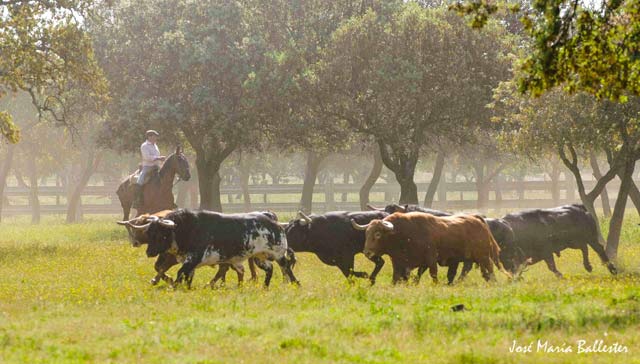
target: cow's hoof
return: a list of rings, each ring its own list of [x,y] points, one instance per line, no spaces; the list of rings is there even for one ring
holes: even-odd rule
[[[586,268],[587,272],[591,273],[593,269],[591,265],[585,265],[585,270]]]
[[[611,263],[610,262],[607,266],[608,269],[612,275],[617,275],[618,272],[616,267]]]
[[[150,283],[154,286],[158,284],[159,282],[159,280],[158,279],[154,277],[154,278],[150,280]]]

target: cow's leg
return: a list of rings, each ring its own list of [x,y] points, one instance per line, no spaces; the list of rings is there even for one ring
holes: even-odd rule
[[[344,258],[336,264],[346,278],[351,282],[354,282],[350,279],[353,277],[362,278],[368,278],[368,274],[365,272],[358,272],[354,271],[354,257],[352,256],[349,258]]]
[[[592,248],[597,253],[601,260],[607,267],[611,274],[615,275],[616,273],[617,275],[617,269],[614,264],[610,261],[603,247],[597,241],[593,241],[588,243]]]
[[[417,284],[418,284],[423,274],[427,271],[428,267],[426,266],[420,266],[418,269],[417,274],[414,278],[414,283]]]
[[[129,220],[130,213],[131,207],[129,206],[124,206],[123,204],[123,221],[125,221]]]
[[[173,281],[170,277],[165,274],[170,268],[178,263],[177,259],[173,254],[161,253],[158,257],[154,265],[154,269],[156,270],[157,274],[151,281],[151,285],[156,285],[161,280],[165,281],[167,284],[172,285]]]
[[[489,256],[485,256],[478,259],[478,264],[480,268],[482,275],[482,276],[487,282],[495,280],[495,276],[493,270],[493,265],[492,261]]]
[[[279,260],[278,258],[277,262],[288,277],[290,282],[297,285],[300,285],[299,281],[296,278],[291,268],[293,261],[290,259],[286,259],[288,258],[284,254]]]
[[[227,264],[220,264],[218,270],[216,274],[213,278],[208,284],[208,286],[212,288],[212,289],[215,288],[216,282],[220,280],[223,286],[225,284],[226,278],[226,274],[228,270],[231,267]]]
[[[592,267],[589,260],[588,253],[588,247],[586,244],[580,247],[581,250],[583,258],[583,265],[585,269],[589,272],[592,272]]]
[[[463,267],[460,276],[458,280],[460,282],[464,280],[473,267],[473,261],[471,260],[465,259],[463,262]]]
[[[255,263],[260,269],[264,270],[266,275],[264,283],[265,287],[268,287],[273,274],[273,266],[270,261],[265,260],[255,259]],[[283,269],[283,275],[287,275],[286,274]]]
[[[456,260],[456,261],[451,262],[448,266],[447,278],[448,280],[448,285],[452,285],[457,274],[457,270],[460,262]]]
[[[257,258],[253,257],[249,258],[249,265],[251,276],[251,281],[257,281],[257,277],[256,266],[257,265],[259,260]]]
[[[397,284],[398,282],[405,281],[407,280],[408,276],[407,272],[408,270],[407,268],[398,264],[393,264],[393,281],[392,279],[393,284]]]
[[[200,264],[201,260],[202,260],[203,252],[193,253],[189,255],[178,272],[176,280],[176,285],[181,283],[186,277],[187,281],[187,285],[190,290],[191,286],[191,282],[193,278],[196,267]]]
[[[371,274],[370,273],[369,279],[372,285],[376,284],[375,283],[376,278],[383,266],[384,266],[385,262],[383,258],[379,256],[375,256],[368,258],[368,259],[375,263],[375,267]]]
[[[547,265],[549,270],[555,274],[558,278],[563,278],[563,275],[557,270],[554,259],[553,254],[551,254],[544,259],[544,260]]]
[[[437,273],[438,269],[437,266],[437,262],[434,260],[429,266],[429,273],[431,277],[434,284],[437,284],[438,282]]]
[[[241,263],[237,264],[231,264],[230,267],[236,271],[238,279],[238,287],[241,287],[243,283],[244,279],[244,265]]]

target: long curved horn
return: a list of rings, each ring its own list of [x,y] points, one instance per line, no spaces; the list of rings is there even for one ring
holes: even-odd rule
[[[354,219],[351,219],[351,224],[354,229],[362,231],[366,230],[370,224],[360,225],[357,223],[356,223]]]
[[[390,231],[393,231],[394,229],[394,225],[392,223],[383,220],[382,223],[383,227]]]
[[[158,222],[160,224],[163,226],[174,229],[177,226],[175,222],[171,220],[159,219]]]
[[[383,211],[386,209],[382,208],[378,208],[370,204],[366,204],[366,207],[371,210],[374,211]]]
[[[135,225],[130,223],[129,226],[135,229],[140,230],[146,230],[151,224],[151,222],[148,223],[143,225]]]
[[[298,216],[307,223],[307,224],[311,222],[311,218],[303,213],[300,209],[298,212]]]
[[[278,222],[278,225],[283,228],[286,228],[289,224],[290,223]]]
[[[403,206],[393,203],[395,204],[392,204],[393,207],[395,212],[399,212],[406,213],[407,211],[407,209]]]
[[[117,221],[116,223],[119,225],[128,225],[138,220],[138,217],[135,217],[135,218],[128,220],[124,221]]]

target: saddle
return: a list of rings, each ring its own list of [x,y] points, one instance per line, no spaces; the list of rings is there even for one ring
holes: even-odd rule
[[[146,174],[142,185],[146,184],[153,179],[155,179],[159,177],[159,172],[160,168],[158,166],[154,166],[154,167],[150,172]],[[129,179],[129,184],[132,185],[137,183],[138,176],[139,176],[142,170],[142,165],[139,165],[137,170],[132,174],[129,176],[128,181]]]

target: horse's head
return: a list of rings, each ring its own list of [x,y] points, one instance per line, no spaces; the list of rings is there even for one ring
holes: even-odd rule
[[[187,159],[183,153],[182,149],[179,145],[176,149],[175,153],[168,157],[165,164],[172,165],[175,171],[178,175],[180,179],[184,181],[188,181],[191,177],[190,172],[190,167]]]

